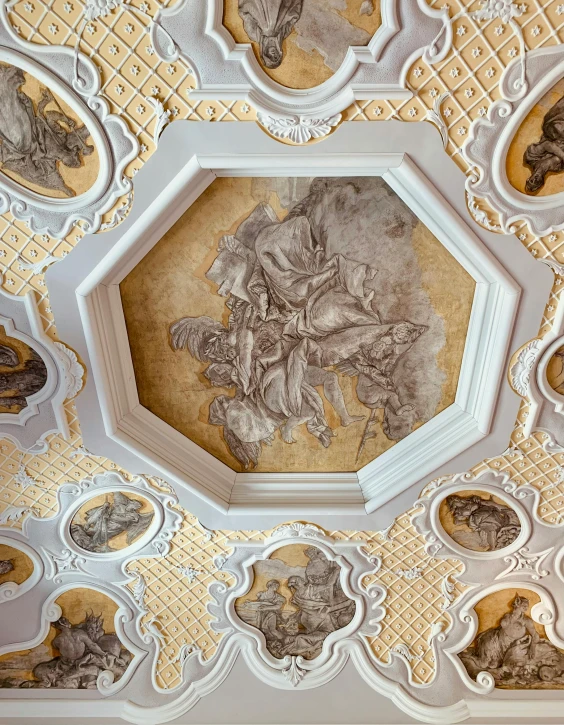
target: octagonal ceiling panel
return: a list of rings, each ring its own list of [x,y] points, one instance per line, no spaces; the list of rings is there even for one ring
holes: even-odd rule
[[[238,178],[217,178],[119,285],[139,397],[143,406],[237,472],[351,472],[359,470],[454,402],[476,283],[382,178]]]

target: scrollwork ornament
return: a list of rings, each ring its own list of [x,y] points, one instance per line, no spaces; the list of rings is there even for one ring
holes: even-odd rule
[[[510,370],[510,377],[512,386],[519,395],[526,398],[528,393],[530,376],[538,357],[541,344],[541,340],[535,339],[525,345],[518,354],[516,361],[512,366]]]

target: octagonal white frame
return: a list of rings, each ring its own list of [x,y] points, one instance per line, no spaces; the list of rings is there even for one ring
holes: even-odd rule
[[[258,130],[255,135],[235,124],[213,131],[197,130],[198,142],[191,145],[190,160],[160,193],[154,190],[151,202],[75,291],[107,436],[154,467],[163,477],[184,485],[223,513],[303,512],[312,509],[330,514],[371,512],[486,436],[491,428],[521,289],[405,152],[356,154],[348,150],[354,123],[331,144],[331,154],[316,145],[299,148],[275,144]],[[237,473],[139,404],[119,289],[119,284],[217,176],[273,176],[382,176],[477,282],[455,402],[357,473]],[[236,152],[218,152],[219,132],[222,146]]]

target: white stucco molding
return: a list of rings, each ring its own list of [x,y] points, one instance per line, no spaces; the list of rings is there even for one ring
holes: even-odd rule
[[[34,350],[44,363],[47,375],[45,384],[40,390],[26,397],[26,405],[17,413],[0,413],[0,435],[13,441],[20,450],[40,453],[47,451],[46,435],[59,432],[67,440],[70,435],[64,404],[65,399],[74,397],[81,390],[84,371],[73,351],[60,343],[55,343],[44,331],[39,311],[36,293],[32,290],[23,296],[11,295],[0,287],[0,325],[4,328],[6,335],[24,343]]]
[[[190,64],[196,80],[196,88],[189,93],[192,100],[246,100],[262,113],[298,123],[305,119],[328,119],[340,113],[356,100],[383,98],[409,98],[413,94],[408,90],[406,75],[412,64],[420,57],[430,64],[443,60],[451,47],[452,33],[448,9],[433,9],[423,0],[381,0],[382,23],[367,45],[350,47],[340,67],[327,81],[312,89],[290,89],[272,80],[261,67],[255,56],[250,43],[236,43],[223,24],[223,0],[204,0],[195,4],[186,0],[170,8],[164,8],[155,18],[153,41],[159,55],[167,63],[182,57]],[[165,31],[161,43],[159,32]]]
[[[471,124],[468,138],[463,148],[463,154],[475,172],[468,177],[467,188],[471,195],[485,198],[498,213],[501,229],[506,235],[515,231],[517,221],[525,221],[534,235],[543,236],[564,227],[564,192],[547,195],[530,195],[519,191],[511,185],[507,175],[507,157],[510,145],[521,125],[533,107],[564,76],[564,48],[560,45],[536,49],[526,54],[526,83],[521,86],[522,61],[518,57],[508,65],[503,75],[499,86],[501,98],[491,105],[486,117],[478,119]]]
[[[124,171],[128,163],[137,156],[139,147],[136,136],[132,134],[124,120],[114,114],[110,114],[108,104],[100,95],[101,81],[99,68],[89,57],[71,47],[29,42],[20,37],[10,22],[9,16],[11,0],[0,0],[0,62],[16,66],[28,73],[56,94],[70,107],[88,128],[99,157],[99,171],[93,185],[85,192],[73,197],[53,198],[19,184],[4,173],[0,173],[0,213],[9,212],[18,220],[25,222],[34,233],[47,234],[57,238],[65,237],[79,220],[85,232],[94,232],[99,230],[103,214],[111,209],[116,200],[130,190],[130,181],[124,178]]]

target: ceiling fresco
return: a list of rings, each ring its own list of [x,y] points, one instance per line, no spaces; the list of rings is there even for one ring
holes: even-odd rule
[[[360,687],[349,690],[350,723],[361,723],[364,692],[391,699],[397,722],[507,722],[518,717],[555,722],[564,684],[564,552],[561,535],[564,513],[564,255],[562,104],[564,69],[564,10],[558,2],[416,1],[407,14],[405,0],[310,0],[268,3],[258,0],[191,3],[21,0],[0,3],[0,618],[0,722],[61,713],[155,725],[188,717],[229,724],[234,705],[249,724],[265,721],[246,689],[238,702],[224,702],[217,688],[244,666],[268,692],[268,717],[278,717],[295,693],[313,696],[321,722],[337,722],[322,686],[339,678],[345,663]],[[406,469],[397,469],[385,501],[370,497],[357,481],[376,464],[382,480],[394,449],[398,460],[421,474],[401,488]],[[483,436],[455,445],[447,416],[476,394],[490,412],[472,418]],[[119,403],[143,411],[152,448],[140,453],[135,425],[121,426],[104,402],[114,392]],[[131,363],[120,386],[100,380],[104,349]],[[225,506],[193,484],[197,474],[241,493]],[[467,385],[469,349],[484,368],[501,372],[480,388]],[[500,295],[477,305],[487,274],[499,274],[514,301]],[[380,141],[357,153],[338,140],[363,128]],[[186,147],[208,144],[219,125],[226,141],[184,163]],[[428,470],[420,463],[435,438],[450,454]],[[91,321],[111,317],[119,334],[100,339]],[[334,493],[353,474],[357,490],[354,505]],[[107,301],[88,297],[96,285],[112,290]],[[229,145],[233,127],[246,129],[244,143]],[[423,438],[441,420],[440,433]],[[171,152],[167,138],[183,141]]]
[[[470,276],[381,178],[354,179],[260,178],[217,179],[121,283],[120,290],[141,404],[235,470],[278,471],[356,471],[454,402],[475,285]],[[452,285],[459,292],[454,299],[447,291]]]

